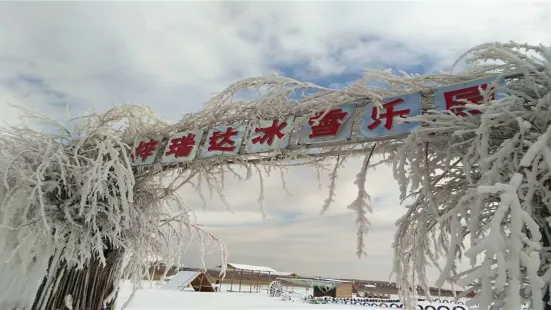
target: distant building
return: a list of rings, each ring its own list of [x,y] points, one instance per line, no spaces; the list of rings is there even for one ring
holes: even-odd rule
[[[355,291],[359,294],[364,295],[368,297],[374,297],[394,295],[398,295],[398,288],[394,282],[380,281],[376,281],[354,280],[355,286]],[[433,297],[437,296],[444,297],[454,297],[454,291],[446,289],[430,288],[430,293]],[[423,289],[420,286],[417,291],[419,295],[423,296],[426,295]],[[455,294],[460,294],[460,291],[456,291]]]
[[[270,267],[233,263],[227,263],[226,276],[224,280],[225,283],[230,283],[230,287],[228,291],[233,292],[235,291],[240,292],[260,292],[262,285],[268,285],[273,280],[277,278],[290,278],[297,277],[296,273],[292,272],[284,272],[278,271]],[[248,286],[248,289],[242,290],[243,285]],[[222,266],[218,266],[220,269]]]
[[[313,290],[313,297],[323,297],[325,296],[337,298],[352,298],[353,294],[353,283],[350,281],[331,279],[326,279],[319,277],[315,280],[324,281],[320,283],[316,283],[319,281],[314,281]],[[328,283],[330,283],[333,288],[329,289]]]
[[[308,277],[284,278],[278,277],[278,281],[279,280],[286,285],[311,288],[313,297],[319,297],[348,298],[352,298],[353,294],[354,287],[353,282],[345,280],[328,279],[317,276],[309,279]]]
[[[270,267],[244,264],[231,263],[227,263],[226,278],[231,277],[235,274],[238,276],[241,274],[246,275],[250,274],[257,275],[262,279],[267,278],[273,279],[278,278],[296,278],[298,275],[294,272],[278,271]],[[219,265],[218,268],[222,268]]]
[[[213,292],[217,291],[213,281],[206,271],[180,271],[174,275],[169,277],[168,282],[162,286],[162,289],[173,290],[177,290],[181,291],[190,286],[197,292]]]
[[[337,298],[352,298],[353,294],[353,284],[350,282],[341,282],[333,288],[329,290],[326,290],[319,286],[313,286],[313,297],[323,297],[325,296]]]

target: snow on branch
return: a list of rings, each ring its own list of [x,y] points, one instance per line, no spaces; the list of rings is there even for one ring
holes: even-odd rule
[[[417,118],[424,126],[404,140],[394,159],[395,174],[399,182],[403,197],[414,197],[415,201],[399,221],[394,244],[395,268],[403,297],[413,305],[410,295],[420,285],[425,289],[428,285],[425,272],[425,266],[438,265],[442,273],[436,285],[443,285],[446,281],[464,286],[477,293],[470,307],[481,309],[519,309],[528,303],[532,309],[543,309],[542,297],[549,288],[550,275],[549,228],[551,190],[549,179],[551,172],[549,145],[551,106],[551,54],[548,47],[523,45],[512,43],[490,43],[472,49],[464,55],[472,65],[461,74],[474,77],[490,73],[504,75],[519,73],[517,77],[506,82],[504,89],[508,94],[494,101],[485,96],[479,116],[460,117],[447,113],[431,111]],[[473,269],[458,271],[458,261],[467,258]],[[434,241],[426,237],[431,232],[440,232],[440,238]],[[437,263],[441,260],[445,261],[442,267]],[[493,61],[484,65],[479,61]]]
[[[7,268],[0,269],[0,308],[29,309],[35,300],[45,303],[57,283],[47,280],[43,289],[38,289],[46,273],[52,275],[66,267],[83,271],[93,259],[106,265],[105,253],[109,250],[124,250],[126,257],[125,272],[121,269],[117,277],[131,278],[136,287],[148,275],[149,257],[161,255],[167,265],[178,265],[187,245],[197,241],[206,254],[215,246],[219,249],[224,263],[227,256],[224,244],[195,224],[191,210],[170,187],[164,186],[162,171],[145,174],[134,173],[129,160],[129,145],[135,136],[150,135],[165,136],[172,126],[157,118],[149,107],[123,106],[111,110],[101,115],[93,114],[80,119],[78,129],[74,131],[60,129],[55,133],[42,133],[25,126],[2,129],[0,136],[0,263]],[[186,183],[197,171],[177,171],[173,181]],[[28,109],[26,115],[32,119],[38,116]],[[116,295],[110,293],[108,300]],[[122,124],[122,129],[113,129]]]

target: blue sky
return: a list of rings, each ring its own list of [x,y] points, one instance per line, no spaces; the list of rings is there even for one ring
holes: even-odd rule
[[[17,123],[17,111],[9,108],[7,104],[25,102],[52,116],[64,119],[67,104],[72,116],[78,116],[93,104],[100,112],[114,105],[130,103],[151,105],[162,116],[176,123],[184,113],[198,111],[206,100],[236,80],[277,72],[289,77],[330,87],[342,87],[359,78],[364,69],[401,69],[414,74],[447,70],[461,53],[478,44],[494,41],[510,41],[549,44],[551,6],[546,3],[497,2],[493,1],[459,2],[444,1],[428,2],[262,2],[245,2],[85,2],[12,2],[0,4],[0,122]],[[209,199],[205,210],[195,190],[187,189],[182,193],[189,205],[197,206],[197,218],[213,233],[222,237],[229,247],[231,261],[238,263],[264,265],[301,274],[386,280],[391,270],[394,221],[405,211],[399,203],[397,185],[388,166],[369,173],[367,188],[373,198],[372,230],[367,239],[368,258],[356,259],[354,216],[346,207],[355,197],[356,189],[353,184],[360,162],[351,159],[340,174],[335,202],[324,216],[318,215],[327,194],[328,179],[325,173],[321,190],[317,183],[316,173],[306,168],[291,169],[286,177],[292,196],[288,196],[282,188],[278,173],[265,178],[267,219],[262,221],[258,205],[258,178],[242,185],[228,179],[224,190],[235,213],[229,213],[218,198]],[[185,263],[198,265],[197,253],[190,253]],[[207,257],[207,265],[217,266],[217,257]]]

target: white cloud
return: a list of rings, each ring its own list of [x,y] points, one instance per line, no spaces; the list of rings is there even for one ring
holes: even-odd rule
[[[249,2],[163,2],[138,3],[76,2],[53,3],[5,2],[0,4],[0,121],[13,122],[17,113],[7,108],[5,102],[27,101],[46,113],[63,119],[65,105],[70,105],[73,115],[78,115],[92,103],[102,110],[116,104],[129,103],[151,104],[164,118],[177,121],[183,113],[197,111],[203,102],[235,80],[274,71],[289,72],[302,79],[326,78],[329,84],[340,85],[346,82],[333,75],[360,71],[365,68],[422,68],[426,70],[447,69],[459,54],[474,45],[490,41],[514,40],[536,44],[548,42],[551,21],[547,16],[551,6],[547,3],[497,2],[439,2]],[[307,168],[293,168],[287,178],[293,195],[287,197],[276,174],[265,179],[267,221],[261,222],[257,202],[259,192],[257,179],[241,185],[227,181],[225,192],[236,214],[228,213],[219,199],[209,199],[206,212],[195,190],[186,190],[185,196],[189,205],[197,206],[197,216],[205,225],[216,226],[226,224],[261,226],[212,227],[228,244],[233,260],[248,263],[262,264],[306,274],[319,273],[334,276],[385,279],[391,268],[391,247],[394,222],[403,212],[398,200],[398,190],[389,168],[369,172],[367,189],[374,198],[374,213],[370,216],[373,226],[367,241],[369,257],[360,261],[355,258],[355,231],[353,214],[344,207],[355,198],[354,176],[359,168],[359,161],[351,161],[341,174],[335,203],[323,217],[317,215],[327,195],[327,177],[322,189],[318,189],[315,173]]]
[[[206,208],[193,211],[198,220],[197,223],[204,226],[211,227],[239,226],[262,225],[266,221],[273,219],[273,216],[267,216],[265,220],[262,219],[260,212],[256,211],[243,211],[241,210],[236,212],[232,210],[220,210],[213,208]]]

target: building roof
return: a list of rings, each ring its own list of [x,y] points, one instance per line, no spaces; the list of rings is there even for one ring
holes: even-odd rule
[[[187,286],[191,285],[195,291],[204,292],[214,292],[215,290],[210,277],[204,270],[192,271],[188,270],[186,271],[180,271],[170,278],[168,282],[161,287],[162,289],[171,290],[177,290],[181,291],[187,287]]]
[[[274,269],[269,267],[250,265],[243,264],[227,263],[227,267],[240,270],[250,271],[254,271],[264,273],[268,273],[273,274],[278,272]]]
[[[201,271],[180,271],[170,278],[168,282],[162,286],[162,289],[175,290],[182,290],[188,286],[192,281],[202,273]]]

